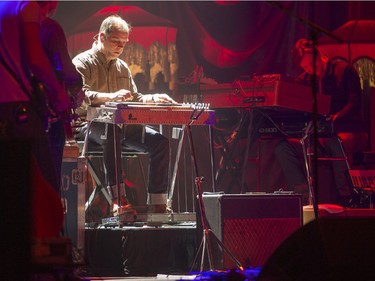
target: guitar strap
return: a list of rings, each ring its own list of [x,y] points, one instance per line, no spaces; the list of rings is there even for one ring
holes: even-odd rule
[[[40,93],[35,93],[36,89],[36,87],[38,87],[37,83],[35,81],[31,81],[32,86],[34,91],[34,93],[30,92],[25,85],[19,78],[12,68],[9,66],[2,56],[0,56],[0,61],[1,63],[6,69],[15,81],[19,84],[23,91],[30,99],[30,104],[31,102],[33,108],[38,114],[44,124],[46,131],[49,127],[48,116],[48,109],[46,103],[45,97],[41,97],[41,90],[40,89]]]

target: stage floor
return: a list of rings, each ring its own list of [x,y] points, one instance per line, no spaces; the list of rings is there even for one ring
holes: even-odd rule
[[[118,281],[135,280],[139,281],[142,280],[146,280],[144,281],[151,280],[167,281],[176,280],[194,280],[196,277],[196,275],[156,275],[158,276],[150,277],[91,277],[83,279],[83,280],[92,281],[100,281],[98,280],[105,281]]]
[[[163,280],[244,280],[224,278],[222,274],[230,274],[230,270],[225,271],[215,270],[208,272],[207,263],[204,270],[200,272],[196,271],[195,259],[200,240],[196,225],[168,225],[159,227],[121,227],[86,229],[86,258],[85,270],[80,272],[79,276],[82,281]],[[375,263],[373,256],[375,245],[373,238],[375,234],[375,209],[354,209],[345,211],[342,215],[333,214],[324,216],[307,224],[300,228],[288,238],[284,242],[274,253],[264,266],[250,269],[253,276],[245,280],[257,280],[257,276],[263,274],[261,280],[272,280],[267,277],[280,273],[284,276],[299,276],[295,280],[321,280],[330,275],[340,277],[329,280],[372,280]],[[245,276],[249,273],[248,269],[239,273]],[[320,273],[316,272],[316,268],[322,269]],[[198,255],[199,263],[202,256]],[[351,277],[345,279],[346,275]]]
[[[158,276],[150,277],[91,277],[83,279],[83,280],[92,281],[100,281],[98,280],[105,281],[118,281],[135,280],[139,281],[142,280],[146,280],[144,281],[151,280],[167,281],[176,280],[194,280],[196,277],[196,275],[156,275]]]
[[[157,276],[149,277],[90,277],[81,280],[84,281],[96,281],[100,280],[109,281],[114,281],[137,280],[146,280],[144,281],[151,280],[167,281],[188,280],[206,280],[204,281],[213,280],[219,281],[222,280],[230,280],[234,281],[238,280],[255,281],[258,276],[260,272],[260,268],[256,268],[258,269],[246,270],[242,271],[238,270],[235,273],[227,271],[226,272],[218,271],[214,271],[202,272],[202,274],[177,275],[170,275],[158,274]]]

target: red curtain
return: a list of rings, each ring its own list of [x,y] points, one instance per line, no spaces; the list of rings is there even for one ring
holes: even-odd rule
[[[289,51],[294,42],[301,37],[309,37],[313,34],[319,37],[343,24],[351,17],[375,17],[368,12],[375,6],[375,2],[358,1],[354,3],[346,1],[201,1],[76,1],[61,1],[57,12],[56,19],[61,22],[68,35],[77,25],[102,8],[111,5],[131,5],[138,6],[155,15],[171,20],[177,28],[177,47],[179,54],[179,76],[187,76],[197,64],[203,66],[206,77],[212,78],[219,82],[230,82],[242,75],[278,73],[288,75],[295,75],[297,70],[293,67],[289,59]]]

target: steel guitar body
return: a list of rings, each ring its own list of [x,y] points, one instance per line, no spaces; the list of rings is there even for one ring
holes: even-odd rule
[[[89,107],[87,115],[89,120],[95,119],[95,121],[116,124],[144,124],[183,125],[213,125],[215,120],[215,111],[208,109],[208,105],[178,104],[169,105],[159,104],[126,103],[114,102],[109,102],[99,107]]]

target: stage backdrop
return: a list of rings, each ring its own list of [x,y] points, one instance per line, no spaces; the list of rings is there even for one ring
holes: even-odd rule
[[[311,31],[315,31],[318,38],[323,36],[339,27],[351,19],[375,19],[375,15],[370,12],[374,10],[375,2],[364,1],[224,1],[76,1],[60,1],[56,16],[57,20],[61,23],[69,37],[81,31],[76,29],[86,22],[91,31],[99,30],[99,20],[95,15],[104,8],[111,6],[123,6],[113,12],[122,14],[126,6],[136,6],[150,13],[145,17],[143,13],[134,18],[124,15],[127,20],[135,26],[140,22],[150,20],[150,14],[159,20],[155,23],[148,21],[148,26],[160,26],[160,17],[163,24],[172,22],[177,31],[176,38],[176,46],[179,64],[178,75],[182,77],[187,75],[194,69],[195,65],[202,65],[206,77],[212,78],[219,82],[230,82],[242,75],[276,73],[294,75],[297,70],[291,65],[289,58],[289,51],[295,41],[302,37],[310,37]],[[98,21],[87,21],[95,17]]]

